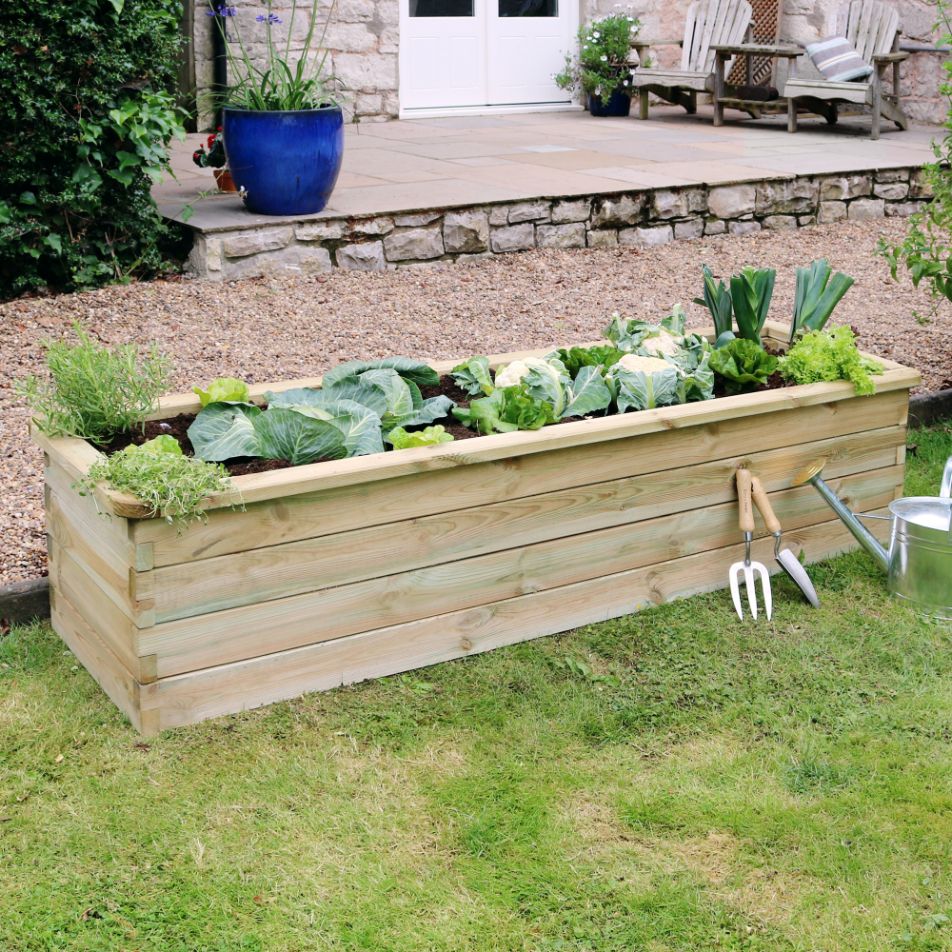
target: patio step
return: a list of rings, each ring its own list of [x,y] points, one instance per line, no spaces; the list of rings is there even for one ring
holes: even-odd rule
[[[580,195],[543,195],[533,198],[344,216],[327,212],[312,216],[273,218],[248,214],[237,195],[212,196],[184,209],[181,202],[159,202],[163,215],[193,233],[188,269],[200,279],[227,280],[283,272],[311,274],[341,269],[379,271],[428,263],[465,261],[537,248],[581,249],[631,245],[649,247],[708,235],[747,234],[766,229],[793,229],[818,223],[906,216],[919,210],[928,196],[920,165],[892,166],[834,173],[795,175],[777,174],[725,183],[627,189]]]

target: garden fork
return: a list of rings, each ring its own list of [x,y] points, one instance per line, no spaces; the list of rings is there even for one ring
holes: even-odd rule
[[[740,583],[742,578],[746,589],[747,599],[751,614],[754,619],[758,619],[758,606],[756,590],[756,580],[758,573],[761,578],[766,619],[770,621],[772,613],[772,601],[770,579],[766,568],[761,562],[751,562],[751,546],[754,528],[754,521],[752,501],[752,474],[746,469],[737,469],[736,480],[739,508],[739,526],[744,538],[745,556],[743,561],[734,563],[729,570],[729,581],[733,603],[739,618],[744,619],[740,593]]]

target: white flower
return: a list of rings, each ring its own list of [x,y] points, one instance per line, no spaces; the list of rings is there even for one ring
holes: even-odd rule
[[[607,62],[608,58],[607,55],[602,55],[600,58],[601,62]]]
[[[595,39],[601,38],[600,37],[600,33],[596,31],[593,31],[593,35]]]

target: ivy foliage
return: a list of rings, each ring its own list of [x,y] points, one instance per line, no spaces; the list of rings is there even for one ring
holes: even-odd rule
[[[0,30],[0,74],[6,78],[0,108],[0,299],[37,289],[71,290],[156,272],[163,265],[160,244],[164,229],[149,192],[152,182],[168,169],[167,146],[173,136],[182,136],[181,115],[173,99],[179,38],[180,0],[139,0],[124,6],[123,0],[35,0],[7,5]]]

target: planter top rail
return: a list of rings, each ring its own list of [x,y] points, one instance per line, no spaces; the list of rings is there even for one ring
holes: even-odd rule
[[[724,420],[844,400],[856,396],[852,383],[840,382],[790,386],[784,388],[553,425],[538,430],[495,434],[433,447],[423,447],[297,466],[263,473],[231,477],[232,490],[207,497],[203,508],[209,510],[411,475],[415,473],[486,463],[513,457],[663,431],[712,424]],[[84,478],[101,454],[88,442],[78,438],[49,438],[34,425],[31,430],[34,439],[75,481]],[[147,507],[133,496],[100,485],[95,494],[103,512],[127,519],[153,519]],[[884,366],[885,373],[876,377],[876,393],[913,388],[922,381],[919,372],[875,355],[869,355]],[[193,394],[173,394],[161,399],[158,408],[148,419],[161,419],[200,411],[199,399]],[[320,377],[251,385],[250,390],[253,401],[263,403],[266,393],[322,385]],[[787,343],[790,326],[768,320],[763,327],[766,338],[776,343]],[[550,347],[491,356],[493,367],[527,356],[541,356],[554,350]],[[458,359],[430,362],[443,375],[459,363]],[[694,332],[713,338],[712,328],[703,328]]]

